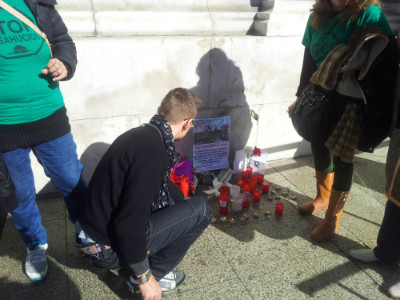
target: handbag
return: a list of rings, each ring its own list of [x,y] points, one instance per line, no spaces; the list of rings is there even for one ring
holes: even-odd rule
[[[50,43],[45,33],[38,28],[35,24],[22,14],[18,11],[6,3],[4,1],[0,0],[0,7],[2,8],[24,23],[35,31],[39,36],[43,38],[50,50],[50,56],[53,57]]]
[[[310,142],[325,142],[326,140],[332,132],[337,123],[338,119],[334,105],[324,93],[316,89],[316,85],[309,83],[301,93],[299,99],[295,105],[291,117],[293,125],[298,134],[306,140]]]

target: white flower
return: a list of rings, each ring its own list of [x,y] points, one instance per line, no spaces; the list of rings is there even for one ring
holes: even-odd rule
[[[253,148],[250,146],[246,146],[244,149],[245,153],[248,155],[254,154],[253,153]]]

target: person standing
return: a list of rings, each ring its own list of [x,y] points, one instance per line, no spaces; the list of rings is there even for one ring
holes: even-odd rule
[[[376,103],[380,101],[387,103],[392,102],[396,68],[396,59],[391,57],[396,45],[395,38],[385,15],[380,8],[380,0],[315,0],[302,42],[305,47],[304,57],[299,86],[297,92],[297,100],[287,108],[290,117],[301,93],[314,73],[320,68],[328,54],[338,46],[349,42],[350,38],[355,32],[367,27],[373,27],[389,37],[389,43],[385,50],[385,54],[389,61],[385,63],[388,68],[378,67],[367,75],[360,84],[363,88],[367,103]],[[330,102],[334,104],[332,109],[329,113],[332,117],[332,128],[319,128],[328,132],[325,140],[312,141],[311,145],[317,182],[317,194],[314,200],[303,204],[299,208],[300,214],[312,214],[323,209],[327,209],[324,220],[311,232],[311,239],[318,241],[328,241],[340,225],[340,218],[349,195],[353,178],[353,156],[357,145],[344,141],[344,147],[348,147],[350,156],[346,157],[334,151],[340,142],[330,143],[331,133],[342,134],[349,128],[340,129],[338,123],[347,111],[348,100],[334,89],[329,91],[316,84],[315,88],[325,94]],[[378,134],[381,125],[376,122],[371,126],[377,131],[368,136],[379,140]],[[374,146],[364,145],[367,151],[372,151]],[[357,140],[363,133],[356,135]],[[359,129],[359,125],[355,126]]]
[[[175,141],[182,139],[191,128],[201,102],[191,91],[183,88],[176,88],[167,93],[158,109],[158,114],[154,115],[149,123],[125,132],[115,140],[100,161],[89,184],[87,191],[80,202],[79,221],[83,229],[77,238],[77,246],[96,266],[112,269],[127,271],[130,276],[129,284],[132,292],[141,292],[144,299],[161,299],[162,291],[169,291],[177,287],[186,277],[182,271],[173,270],[196,240],[210,223],[213,214],[206,200],[200,197],[185,198],[182,192],[170,179],[171,170],[179,161],[179,156],[175,151]]]
[[[397,265],[400,261],[400,176],[398,168],[400,164],[400,110],[398,110],[397,123],[390,137],[390,141],[386,163],[386,179],[385,194],[388,199],[385,210],[384,215],[377,239],[377,246],[372,249],[361,249],[351,250],[348,254],[353,258],[367,263],[378,262],[384,262],[390,265]],[[393,1],[385,1],[383,7],[383,11],[388,13],[389,19],[393,21],[392,26],[397,36],[398,48],[400,50],[400,20],[395,16],[400,16],[400,6]],[[388,289],[389,295],[395,299],[400,299],[400,279]],[[397,86],[395,96],[399,101],[400,97],[400,71],[397,78]],[[400,52],[399,54],[399,68],[400,66]]]
[[[56,0],[1,0],[0,19],[0,70],[0,152],[14,184],[19,205],[12,213],[13,222],[27,248],[28,253],[25,264],[26,275],[32,281],[42,280],[48,273],[47,251],[48,247],[47,233],[41,222],[41,216],[35,201],[36,197],[33,172],[31,166],[30,155],[31,151],[42,166],[46,175],[51,179],[64,198],[69,214],[70,219],[74,224],[77,219],[77,195],[87,187],[82,175],[82,166],[78,158],[62,94],[59,85],[59,81],[71,79],[75,72],[77,61],[75,44],[68,34],[68,30],[55,8]]]

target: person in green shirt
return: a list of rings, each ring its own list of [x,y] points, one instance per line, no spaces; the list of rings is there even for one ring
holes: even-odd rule
[[[41,216],[35,201],[36,197],[34,179],[30,159],[30,152],[34,154],[48,176],[63,196],[72,222],[76,224],[78,211],[78,195],[87,187],[82,175],[82,166],[78,158],[62,94],[59,87],[59,81],[72,78],[77,64],[75,45],[69,35],[66,27],[55,8],[56,0],[5,0],[0,11],[0,152],[14,184],[19,206],[12,211],[13,222],[27,248],[27,255],[25,265],[25,273],[31,281],[43,280],[48,274],[47,252],[48,246],[47,233],[41,222]],[[47,35],[49,43],[30,26],[24,21],[24,17],[31,21],[38,29]],[[18,11],[23,17],[18,16]]]
[[[389,40],[388,49],[393,52],[397,52],[396,39],[384,13],[380,10],[380,0],[316,0],[310,15],[302,42],[305,47],[304,57],[299,86],[296,94],[297,98],[287,109],[290,117],[301,93],[308,84],[311,76],[318,69],[329,53],[339,45],[348,43],[352,34],[368,27],[378,29],[388,36]],[[314,200],[303,204],[299,208],[300,214],[312,214],[322,209],[327,210],[324,220],[311,232],[311,239],[318,241],[328,241],[339,227],[344,205],[348,198],[352,183],[354,166],[352,162],[344,161],[341,156],[333,155],[330,148],[325,145],[326,140],[311,141],[311,145],[317,182],[317,194]],[[329,131],[328,136],[330,135],[343,114],[348,103],[336,90],[328,91],[319,86],[314,87],[325,94],[334,107],[329,113],[332,117],[328,126],[321,126],[319,130]],[[392,73],[397,71],[396,58],[386,74],[379,74],[389,87],[386,91],[379,90],[373,97],[377,98],[392,97],[394,93],[388,89],[394,89],[394,83],[395,79]],[[366,89],[366,98],[370,97]],[[332,124],[332,129],[327,129]]]

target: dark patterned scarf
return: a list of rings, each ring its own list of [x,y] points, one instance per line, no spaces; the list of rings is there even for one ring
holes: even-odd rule
[[[165,118],[158,114],[155,114],[150,121],[150,124],[156,126],[162,134],[164,146],[169,157],[168,169],[164,176],[158,199],[152,202],[152,211],[154,211],[173,204],[174,203],[170,203],[168,184],[169,179],[172,168],[178,163],[180,158],[179,154],[175,152],[175,143],[171,128],[169,124]]]

